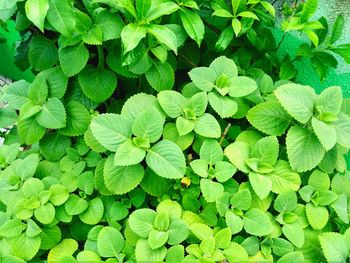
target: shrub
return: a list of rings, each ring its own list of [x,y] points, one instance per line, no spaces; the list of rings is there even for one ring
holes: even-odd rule
[[[22,80],[6,85],[2,99],[8,105],[1,109],[1,126],[5,128],[5,144],[0,147],[1,182],[0,255],[4,262],[149,262],[323,262],[346,262],[349,256],[350,244],[348,201],[350,194],[350,180],[344,157],[350,147],[350,122],[349,99],[343,99],[341,87],[330,87],[318,94],[310,87],[289,82],[297,73],[292,63],[306,54],[278,59],[279,43],[273,41],[274,7],[266,1],[203,1],[198,4],[194,1],[116,1],[28,0],[7,3],[0,16],[3,20],[15,15],[18,30],[26,32],[18,48],[17,64],[24,67],[29,64],[36,75],[32,84]],[[291,9],[285,6],[286,19],[282,25],[283,31],[302,30],[314,44],[304,44],[299,50],[308,50],[315,61],[321,56],[331,61],[331,50],[347,58],[347,44],[334,46],[342,31],[342,16],[338,19],[323,50],[316,48],[326,33],[325,20],[309,21],[318,4],[310,0]],[[332,64],[319,64],[315,65],[323,78]]]

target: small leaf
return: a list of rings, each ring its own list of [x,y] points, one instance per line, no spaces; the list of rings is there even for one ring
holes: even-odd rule
[[[174,71],[171,65],[167,62],[163,63],[159,62],[154,62],[153,65],[150,70],[147,71],[145,76],[147,80],[151,86],[153,88],[157,91],[169,90],[172,89],[175,81],[174,76]]]
[[[342,35],[343,30],[345,22],[344,16],[340,14],[340,15],[337,16],[336,20],[333,25],[330,41],[331,44],[333,44],[338,40],[339,40]]]
[[[39,28],[43,33],[44,31],[44,22],[47,12],[49,8],[49,5],[47,0],[28,0],[25,4],[25,8],[26,14],[29,20],[33,22],[33,24]]]
[[[207,202],[215,202],[216,200],[216,198],[218,198],[223,194],[224,190],[224,188],[220,183],[214,182],[208,179],[201,179],[200,184],[201,191],[204,197]]]
[[[142,26],[134,24],[131,23],[124,27],[122,31],[121,32],[121,39],[123,44],[124,50],[124,54],[136,48],[139,43],[146,35],[146,29]]]
[[[282,231],[283,233],[291,243],[293,243],[296,247],[300,248],[304,245],[305,239],[305,235],[303,230],[301,226],[296,222],[295,222],[291,224],[287,224],[282,227]]]
[[[269,194],[271,190],[272,186],[272,182],[270,178],[268,176],[253,172],[250,172],[249,175],[249,182],[250,182],[253,189],[258,196],[261,200],[265,199]]]
[[[162,25],[150,24],[146,29],[148,33],[152,34],[161,44],[163,44],[175,52],[176,55],[177,53],[177,38],[173,31]]]
[[[65,127],[66,123],[66,112],[62,102],[57,98],[50,98],[43,106],[40,112],[36,115],[36,119],[39,124],[44,127],[47,128],[55,129]]]
[[[99,233],[97,239],[97,250],[99,254],[103,257],[118,257],[119,252],[121,251],[124,246],[124,239],[120,232],[116,229],[108,226],[103,228],[102,229]]]
[[[149,139],[150,142],[153,143],[159,140],[162,134],[164,122],[164,119],[162,115],[158,110],[154,109],[148,109],[150,110],[146,110],[134,120],[134,122],[132,126],[132,132],[135,136]]]
[[[196,86],[203,91],[209,92],[210,91],[214,88],[217,75],[215,73],[212,69],[203,67],[199,67],[192,69],[189,73],[189,75],[191,79]]]
[[[137,164],[141,162],[144,158],[146,154],[145,150],[135,146],[132,142],[128,140],[119,146],[116,152],[114,160],[114,164],[118,166],[125,166]]]
[[[79,73],[85,66],[86,65],[89,58],[89,52],[88,50],[83,43],[79,43],[73,46],[69,46],[62,48],[59,49],[59,58],[60,64],[65,75],[69,77],[73,76]]]
[[[238,76],[240,77],[235,77],[230,79],[231,83],[229,88],[229,95],[232,97],[243,97],[248,95],[255,91],[257,89],[257,85],[256,81],[250,78],[242,76]]]
[[[156,212],[150,209],[146,208],[142,209],[139,209],[135,211],[130,215],[129,220],[129,225],[132,231],[133,231],[138,235],[143,238],[147,238],[151,230],[154,229],[153,225],[156,218]]]
[[[159,103],[167,115],[172,118],[176,118],[181,115],[186,104],[186,100],[184,96],[178,92],[176,91],[160,91],[157,96],[158,98]]]
[[[160,231],[156,230],[151,230],[148,237],[148,243],[149,245],[152,249],[156,249],[162,247],[167,241],[169,237],[169,233],[167,232]]]
[[[188,9],[182,8],[180,12],[180,17],[183,24],[184,28],[189,36],[200,46],[201,43],[204,37],[205,29],[204,25],[199,15],[193,11],[189,11]]]
[[[327,223],[329,218],[329,214],[326,208],[313,205],[313,204],[310,203],[306,205],[306,212],[307,218],[310,224],[315,230],[319,230],[323,228]]]
[[[194,131],[198,134],[204,137],[213,138],[219,138],[221,135],[221,129],[219,124],[215,118],[211,115],[207,113],[205,113],[205,114],[197,119],[195,123]]]
[[[326,151],[328,151],[334,147],[336,143],[337,140],[336,129],[332,126],[328,124],[313,117],[312,120],[312,127],[314,132],[322,145]]]
[[[244,230],[245,228],[246,232],[252,235],[261,236],[267,235],[271,233],[273,229],[272,224],[268,216],[261,210],[254,208],[252,208],[246,212],[243,218],[244,226]]]

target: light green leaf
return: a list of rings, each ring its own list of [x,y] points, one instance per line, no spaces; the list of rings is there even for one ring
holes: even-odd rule
[[[165,15],[168,15],[174,12],[179,9],[179,6],[174,2],[161,2],[154,5],[152,5],[147,15],[147,21],[149,22],[158,18]]]
[[[214,235],[213,230],[208,226],[202,223],[194,223],[189,226],[189,227],[192,233],[201,240],[202,240],[213,237]]]
[[[240,13],[236,16],[248,18],[251,18],[256,20],[260,20],[259,19],[256,14],[252,13],[254,12],[246,11],[244,11]]]
[[[199,92],[195,94],[194,94],[188,101],[186,106],[194,112],[195,116],[202,116],[205,112],[208,104],[208,100],[207,93],[205,92]]]
[[[124,27],[122,31],[121,32],[121,39],[123,44],[124,50],[124,54],[136,48],[139,43],[146,35],[146,31],[145,27],[135,24],[131,23]]]
[[[31,66],[34,70],[39,71],[51,68],[53,66],[57,63],[58,53],[57,49],[54,42],[42,36],[34,36],[31,41],[29,47],[28,58]]]
[[[10,84],[3,87],[3,91],[4,95],[1,98],[1,100],[6,102],[10,108],[15,109],[19,109],[23,106],[22,105],[29,101],[28,96],[28,89],[30,84],[24,80],[21,80]]]
[[[308,220],[310,224],[315,230],[319,230],[323,228],[327,223],[329,218],[329,214],[327,208],[313,205],[313,204],[310,203],[306,205],[306,215]]]
[[[200,149],[200,158],[207,161],[210,164],[215,164],[220,161],[222,161],[224,157],[223,152],[223,151],[220,145],[216,140],[210,139],[205,139]]]
[[[274,171],[269,175],[272,181],[272,187],[271,191],[278,194],[289,191],[296,191],[300,188],[301,180],[299,174],[292,171],[290,167],[288,162],[281,160],[280,160],[276,163]]]
[[[176,245],[174,246],[173,246],[168,249],[166,259],[166,263],[173,263],[182,262],[182,261],[184,258],[184,247],[181,245]]]
[[[44,32],[44,23],[47,12],[49,8],[49,5],[47,0],[28,0],[25,4],[25,8],[26,14],[28,19],[43,32]]]
[[[234,31],[236,37],[238,37],[240,33],[242,30],[242,24],[237,18],[233,18],[231,23],[233,31]]]
[[[211,114],[205,113],[205,114],[198,118],[195,122],[195,124],[194,131],[198,134],[204,137],[213,138],[219,138],[221,135],[221,129],[219,124],[217,121]]]
[[[232,208],[237,208],[243,210],[247,210],[251,207],[252,201],[252,197],[250,192],[249,189],[242,189],[244,190],[240,190],[231,196],[230,204],[234,207]]]
[[[40,236],[33,237],[29,237],[24,234],[24,233],[10,240],[11,246],[11,254],[20,258],[26,261],[30,260],[38,253],[40,246],[41,241]]]
[[[305,235],[303,230],[301,226],[296,222],[295,222],[291,224],[287,224],[282,227],[282,231],[283,233],[291,243],[293,243],[296,247],[301,248],[303,245],[305,241]]]
[[[250,172],[249,175],[249,181],[253,189],[258,196],[261,200],[265,199],[269,194],[271,190],[272,186],[272,180],[268,176],[253,172]]]
[[[339,218],[340,219],[346,224],[349,224],[349,216],[347,206],[348,208],[348,197],[344,194],[342,194],[338,196],[338,198],[331,206],[334,210]]]
[[[155,109],[147,109],[140,115],[135,119],[133,124],[132,127],[132,132],[135,136],[149,139],[150,142],[153,143],[159,140],[162,134],[164,122],[164,118],[163,117],[159,111]]]
[[[152,249],[156,249],[162,247],[167,241],[169,237],[169,233],[167,232],[159,231],[154,229],[150,231],[148,238],[148,244]]]
[[[185,158],[180,148],[174,143],[168,140],[162,140],[152,147],[148,152],[146,157],[146,161],[149,167],[153,170],[160,176],[167,178],[175,179],[179,179],[183,177],[186,169]]]
[[[311,87],[294,84],[284,84],[275,90],[274,94],[275,94],[278,100],[286,111],[294,118],[298,121],[304,124],[309,121],[313,114],[313,108],[315,96],[315,92]]]
[[[338,115],[341,109],[342,100],[343,100],[341,87],[337,86],[331,86],[333,87],[329,87],[321,92],[321,93],[317,98],[315,103],[317,110],[321,113],[321,117],[323,113],[333,113],[334,115]]]
[[[242,142],[236,141],[225,148],[224,152],[227,157],[233,165],[234,165],[241,171],[247,174],[250,170],[246,163],[246,160],[248,160],[250,156],[250,152],[251,150],[249,144]]]
[[[73,76],[79,73],[85,66],[89,58],[89,51],[82,42],[73,46],[69,46],[62,48],[59,49],[59,58],[60,64],[65,75],[69,77]]]
[[[124,23],[120,16],[117,15],[106,10],[101,11],[97,14],[95,23],[101,27],[103,35],[103,41],[106,41],[114,39],[120,38],[122,29],[123,29]]]
[[[52,204],[56,206],[62,205],[62,204],[66,202],[66,201],[69,197],[69,193],[66,187],[62,185],[58,184],[57,184],[50,186],[49,191],[51,192],[50,199],[49,199]]]
[[[131,130],[132,122],[126,118],[121,115],[113,114],[103,114],[99,115],[92,119],[91,124],[91,129],[94,136],[98,141],[100,143],[106,148],[111,151],[117,151],[118,147],[123,143],[128,140],[131,136]]]
[[[227,96],[224,96],[226,97],[220,95],[215,92],[210,92],[208,95],[209,103],[216,113],[218,113],[221,118],[228,118],[234,115],[238,110],[238,106],[237,102],[233,99]]]
[[[116,229],[112,227],[107,226],[107,227],[102,228],[98,235],[97,240],[97,250],[99,254],[103,257],[118,257],[119,252],[121,251],[124,246],[124,239],[121,233]]]
[[[264,7],[266,11],[270,13],[274,18],[275,16],[275,10],[274,6],[270,3],[266,1],[261,1],[262,6]]]
[[[195,126],[195,122],[192,120],[188,120],[181,116],[178,116],[176,120],[176,127],[178,132],[180,136],[183,136],[188,134],[193,131],[193,130]]]
[[[71,194],[65,204],[65,209],[68,215],[78,215],[82,213],[87,209],[89,205],[87,201],[84,199],[74,194]]]
[[[303,253],[299,251],[294,251],[296,252],[291,252],[287,254],[286,254],[280,258],[277,262],[278,263],[291,263],[300,262],[304,262],[304,258]]]
[[[103,41],[103,32],[101,26],[94,23],[82,37],[83,42],[89,45],[101,45]]]
[[[304,5],[301,14],[302,14],[302,18],[306,21],[312,17],[316,11],[318,6],[318,0],[307,0]]]
[[[207,161],[206,160],[198,159],[197,160],[193,160],[190,164],[191,167],[195,173],[204,178],[208,177],[208,171],[209,165]]]
[[[328,262],[347,262],[350,247],[349,242],[344,235],[337,233],[331,232],[327,232],[329,233],[323,233],[319,236],[319,240],[321,245],[322,250]]]
[[[18,219],[10,219],[12,220],[8,220],[1,225],[0,228],[0,236],[7,238],[10,238],[15,237],[20,235],[25,228],[26,227],[24,223],[22,223],[22,221]]]
[[[228,260],[233,263],[245,262],[249,260],[247,251],[239,244],[232,241],[228,248],[226,248],[223,252],[223,253]]]
[[[89,205],[87,209],[82,213],[79,216],[80,220],[86,224],[90,225],[94,225],[98,224],[101,220],[104,214],[104,206],[102,200],[99,198],[97,197],[89,201]]]
[[[65,109],[62,102],[57,98],[50,98],[43,106],[40,112],[36,115],[36,119],[39,124],[44,127],[47,128],[55,129],[65,127],[66,123],[66,114]]]
[[[60,262],[60,257],[62,257],[62,255],[73,255],[73,254],[78,248],[78,242],[73,239],[63,239],[60,243],[50,250],[50,251],[47,258],[49,262],[58,263]]]
[[[166,27],[167,26],[152,24],[150,24],[146,29],[148,33],[152,34],[161,44],[163,44],[175,52],[176,55],[177,53],[177,38],[174,32]]]
[[[265,162],[273,166],[276,164],[278,158],[279,152],[279,144],[277,138],[274,136],[268,136],[270,137],[265,137],[259,140],[252,148],[250,156],[253,158],[258,158],[260,161]]]
[[[231,211],[227,211],[225,215],[226,224],[230,229],[232,234],[235,234],[241,232],[243,228],[243,222],[242,218],[235,214]]]
[[[137,164],[141,162],[144,158],[146,154],[145,150],[135,146],[132,141],[128,140],[121,144],[118,148],[115,155],[114,160],[114,164],[118,166],[124,166]]]
[[[137,243],[135,249],[136,258],[137,262],[141,262],[145,259],[146,259],[151,262],[162,262],[166,255],[167,251],[167,250],[164,246],[160,248],[156,249],[152,249],[149,245],[146,239],[140,239]]]
[[[43,224],[49,224],[54,220],[55,214],[55,210],[54,206],[50,203],[45,203],[47,204],[42,205],[34,210],[34,214],[36,219]]]
[[[185,220],[178,218],[171,220],[171,222],[168,230],[169,234],[168,244],[170,245],[174,245],[179,244],[182,242],[189,236],[190,232],[190,231],[187,224]]]
[[[224,161],[219,161],[221,162],[216,163],[215,167],[215,171],[214,176],[218,182],[225,182],[231,178],[232,178],[235,173],[236,173],[237,169],[235,166],[228,162]]]
[[[347,148],[350,148],[350,116],[347,115],[343,113],[341,113],[338,115],[338,119],[335,123],[334,121],[334,126],[336,129],[337,139],[337,143]]]
[[[162,108],[169,117],[174,118],[175,118],[181,115],[186,103],[186,100],[183,95],[176,91],[160,91],[157,96],[160,104]]]
[[[230,228],[223,228],[215,234],[215,243],[216,247],[223,249],[224,249],[230,246],[232,236]]]
[[[191,79],[196,86],[203,91],[209,92],[210,91],[215,87],[215,83],[217,76],[214,70],[204,67],[197,67],[193,69],[188,73]]]
[[[267,134],[272,135],[279,136],[285,133],[286,129],[288,128],[291,121],[291,118],[285,110],[281,106],[277,101],[268,101],[259,104],[250,109],[247,114],[247,118],[250,123],[257,129]]]
[[[0,108],[0,128],[3,128],[8,127],[12,125],[16,122],[18,117],[16,111],[7,107],[5,108]]]
[[[297,197],[295,192],[289,191],[290,192],[285,192],[277,196],[274,203],[274,209],[279,212],[281,213],[283,212],[287,212],[292,211],[297,208]]]
[[[180,12],[180,17],[183,24],[184,28],[189,36],[200,46],[201,43],[204,37],[205,29],[204,25],[199,15],[193,11],[191,11],[185,8],[182,8]]]
[[[269,218],[265,212],[256,208],[252,208],[246,212],[243,218],[244,228],[246,232],[252,235],[258,236],[262,236],[267,235],[271,233],[273,229],[272,224]]]
[[[322,145],[326,151],[328,151],[334,147],[336,143],[337,137],[336,133],[336,129],[332,126],[324,122],[313,117],[312,120],[312,127],[314,132]]]
[[[286,140],[288,158],[291,166],[295,171],[300,172],[304,172],[312,169],[318,165],[321,161],[325,153],[325,151],[322,145],[317,138],[313,132],[306,128],[302,128],[298,126],[292,126],[288,132]]]
[[[164,139],[169,140],[174,142],[183,150],[187,149],[192,143],[194,139],[194,133],[190,133],[186,135],[182,136],[179,135],[175,124],[171,123],[167,123],[164,127],[163,136]]]
[[[59,32],[63,35],[67,37],[71,37],[74,34],[76,22],[71,3],[67,0],[48,0],[49,6],[49,8],[47,14],[47,18],[51,25]]]
[[[215,202],[217,198],[218,198],[222,195],[224,191],[224,186],[219,183],[211,181],[213,180],[205,179],[201,179],[200,184],[201,191],[204,197],[207,202]]]
[[[44,136],[45,132],[45,128],[38,124],[38,123],[35,118],[35,116],[31,117],[31,118],[23,120],[19,120],[17,123],[17,127],[19,136],[22,141],[29,145],[37,142]]]
[[[104,180],[107,187],[112,193],[120,195],[128,192],[132,190],[139,185],[144,175],[144,168],[139,164],[127,166],[118,166],[114,165],[114,156],[110,155],[106,161],[104,168]]]
[[[242,76],[238,76],[240,77],[235,77],[230,79],[229,95],[232,97],[243,97],[248,95],[255,91],[257,89],[257,85],[256,81],[250,78]]]
[[[139,209],[130,214],[129,221],[129,225],[132,231],[133,231],[139,236],[143,238],[147,238],[150,232],[154,227],[153,225],[156,218],[157,213],[156,212],[152,210],[147,208],[142,208],[144,209]]]
[[[238,70],[236,65],[234,61],[224,56],[220,56],[213,60],[210,65],[209,68],[215,72],[216,76],[225,75],[229,78],[237,77],[238,73]]]
[[[330,179],[328,175],[328,174],[325,173],[320,171],[321,170],[314,170],[310,176],[308,181],[308,185],[312,186],[314,190],[318,190],[319,191],[324,190],[328,190],[330,186]]]

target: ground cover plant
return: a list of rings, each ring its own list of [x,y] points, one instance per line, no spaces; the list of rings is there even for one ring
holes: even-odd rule
[[[284,6],[281,28],[275,21],[275,10],[271,2],[256,0],[209,1],[115,0],[43,0],[11,1],[1,0],[0,17],[3,21],[14,21],[23,38],[16,48],[15,62],[22,70],[30,67],[36,75],[32,83],[21,80],[6,86],[1,95],[0,123],[5,140],[0,149],[0,262],[141,262],[193,263],[228,262],[349,262],[350,242],[349,218],[350,178],[344,157],[350,147],[350,102],[342,96],[341,87],[331,86],[318,95],[312,88],[291,82],[297,74],[295,63],[307,57],[312,63],[322,80],[337,63],[335,56],[339,55],[349,63],[349,44],[336,44],[342,33],[344,19],[341,15],[329,29],[327,19],[312,20],[318,1],[311,0]],[[278,51],[288,31],[299,31],[311,40],[300,46],[296,57],[280,56]],[[283,32],[281,39],[273,37],[278,28]]]

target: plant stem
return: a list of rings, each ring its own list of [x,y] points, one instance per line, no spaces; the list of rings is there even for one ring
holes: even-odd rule
[[[284,32],[282,37],[275,50],[276,51],[279,49],[284,40],[286,36],[287,32]]]
[[[100,68],[104,68],[104,54],[103,47],[102,45],[98,45],[97,47],[98,55],[98,67]]]
[[[221,145],[230,128],[231,127],[231,123],[228,123],[228,124],[225,129],[224,132],[223,132],[219,142],[220,146]]]

